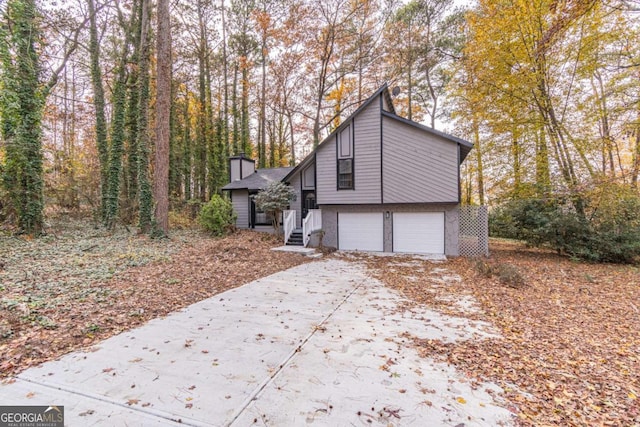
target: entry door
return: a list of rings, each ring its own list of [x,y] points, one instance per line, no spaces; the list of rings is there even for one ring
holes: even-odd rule
[[[344,250],[377,251],[384,251],[383,230],[383,213],[338,213],[338,243],[339,249]]]
[[[303,198],[302,203],[302,219],[306,218],[307,214],[310,209],[317,209],[316,198],[314,190],[303,190],[302,194]]]
[[[393,252],[436,254],[444,254],[445,249],[444,244],[444,212],[395,212],[393,215]]]

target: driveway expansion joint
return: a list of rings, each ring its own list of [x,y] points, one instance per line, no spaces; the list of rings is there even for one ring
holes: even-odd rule
[[[278,366],[278,368],[266,379],[254,389],[229,422],[225,424],[225,427],[231,427],[241,416],[246,410],[252,402],[257,400],[261,392],[275,380],[284,369],[316,333],[320,328],[324,324],[344,305],[361,286],[365,284],[369,277],[368,275],[367,278],[363,280],[358,284],[332,309],[330,313],[326,316],[317,324],[313,327],[311,332],[302,340],[302,342],[291,351]]]
[[[37,385],[48,389],[61,391],[93,401],[104,403],[127,409],[135,412],[139,412],[159,418],[163,421],[169,421],[178,425],[182,425],[192,427],[199,427],[204,425],[196,420],[183,417],[178,417],[167,412],[151,408],[145,408],[127,404],[99,395],[83,392],[59,385],[55,385],[34,379],[28,378],[24,378],[19,375],[16,378],[21,381]]]

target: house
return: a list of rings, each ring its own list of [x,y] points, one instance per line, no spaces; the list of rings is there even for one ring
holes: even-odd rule
[[[244,152],[229,159],[230,183],[224,186],[221,190],[229,192],[234,210],[237,214],[236,227],[245,229],[248,228],[268,231],[272,231],[272,223],[265,213],[258,210],[253,200],[252,196],[264,189],[273,181],[282,181],[285,176],[295,168],[287,167],[263,169],[256,170],[254,160],[245,157]]]
[[[285,239],[297,238],[302,234],[306,246],[312,231],[322,228],[322,245],[343,250],[351,250],[440,254],[455,256],[459,255],[459,214],[460,192],[459,167],[473,147],[469,142],[400,117],[396,114],[388,88],[385,84],[378,90],[294,168],[284,168],[256,170],[252,161],[241,156],[231,159],[231,183],[222,189],[230,192],[238,216],[237,227],[252,228],[258,226],[260,221],[249,196],[274,180],[280,180],[294,187],[297,196],[284,216]]]

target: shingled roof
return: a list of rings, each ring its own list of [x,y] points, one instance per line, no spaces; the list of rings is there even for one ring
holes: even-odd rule
[[[280,167],[282,168],[259,169],[254,173],[241,180],[234,181],[226,185],[222,188],[223,191],[238,190],[245,189],[251,191],[257,191],[265,189],[272,181],[281,181],[294,167]]]

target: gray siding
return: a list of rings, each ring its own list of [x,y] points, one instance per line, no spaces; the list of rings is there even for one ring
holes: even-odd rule
[[[381,205],[344,205],[322,206],[322,219],[323,237],[322,244],[326,247],[338,248],[338,212],[390,212],[389,218],[384,217],[383,229],[384,237],[384,252],[392,252],[393,232],[393,212],[445,212],[445,255],[450,256],[459,256],[459,208],[457,204],[383,204]]]
[[[458,159],[457,144],[435,135],[431,135],[411,126],[388,117],[383,117],[383,203],[441,203],[458,202],[459,193],[458,188]]]
[[[232,203],[234,210],[237,214],[236,227],[241,229],[245,229],[249,227],[249,195],[247,190],[234,190],[229,193],[231,193]]]
[[[302,196],[301,185],[301,174],[302,173],[298,172],[294,175],[293,175],[289,181],[291,187],[294,189],[296,197],[294,201],[291,201],[290,208],[296,211],[296,226],[301,227],[302,220],[301,217]]]
[[[246,159],[242,159],[242,179],[243,179],[252,174],[255,173],[255,163],[252,161]]]
[[[240,172],[240,160],[232,159],[230,162],[230,182],[232,182],[237,181],[241,179]]]
[[[231,158],[230,161],[230,182],[232,182],[243,179],[255,172],[255,163],[249,159],[239,158]]]
[[[317,204],[356,204],[381,203],[381,172],[380,168],[381,160],[380,141],[380,104],[375,100],[354,118],[351,126],[354,126],[355,135],[353,143],[354,173],[354,190],[337,190],[337,146],[335,137],[319,146],[316,153],[316,162]]]

